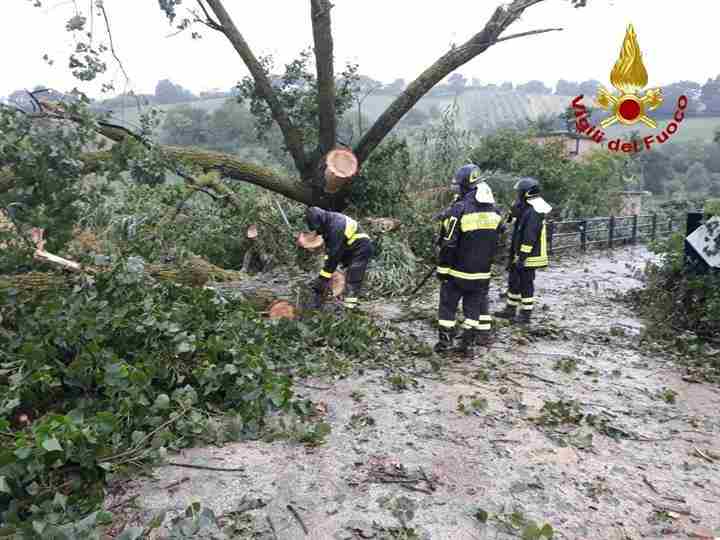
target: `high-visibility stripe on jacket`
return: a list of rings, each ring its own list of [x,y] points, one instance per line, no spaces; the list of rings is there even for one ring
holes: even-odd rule
[[[475,199],[475,191],[473,190],[455,204],[445,213],[440,241],[440,252],[437,273],[448,275],[468,285],[490,279],[492,262],[496,253],[498,228],[502,219],[492,204],[478,203]]]
[[[537,212],[532,205],[526,204],[519,212],[514,225],[511,246],[511,257],[515,260],[524,261],[524,268],[542,268],[548,266],[547,241],[545,214]]]
[[[349,249],[353,249],[357,245],[357,241],[364,238],[369,239],[368,235],[361,232],[357,221],[343,214],[335,212],[324,211],[321,217],[321,230],[319,231],[325,243],[326,251],[323,267],[320,273],[321,277],[330,278],[337,268],[343,256]]]

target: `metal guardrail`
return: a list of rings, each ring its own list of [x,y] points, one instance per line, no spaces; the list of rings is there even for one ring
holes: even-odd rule
[[[662,218],[656,214],[598,217],[579,220],[557,221],[548,221],[547,226],[548,254],[576,248],[584,252],[591,247],[611,249],[616,246],[657,240],[661,234],[667,234],[679,230],[683,224],[676,218],[670,217]],[[509,233],[506,239],[506,248],[509,241]]]

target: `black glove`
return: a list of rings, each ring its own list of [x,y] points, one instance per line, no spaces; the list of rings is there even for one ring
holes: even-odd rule
[[[314,281],[312,287],[314,291],[323,296],[330,287],[330,279],[322,276],[318,276]]]
[[[508,271],[512,271],[516,264],[513,257],[510,257],[508,261],[507,269]]]

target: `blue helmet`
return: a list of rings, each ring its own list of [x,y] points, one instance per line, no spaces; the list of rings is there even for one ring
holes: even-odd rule
[[[482,173],[480,168],[476,165],[472,164],[467,164],[458,169],[453,180],[453,186],[457,186],[457,188],[461,194],[465,194],[475,188],[481,180]]]

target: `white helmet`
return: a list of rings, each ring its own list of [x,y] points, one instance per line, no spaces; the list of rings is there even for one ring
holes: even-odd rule
[[[476,193],[475,198],[478,203],[496,204],[493,193],[489,185],[485,182],[479,182],[476,189]]]

